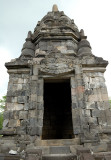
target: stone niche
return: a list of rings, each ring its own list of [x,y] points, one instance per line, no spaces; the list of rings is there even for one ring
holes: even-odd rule
[[[66,16],[63,11],[59,11],[56,5],[54,5],[52,12],[48,12],[46,16],[40,21],[38,23],[33,32],[29,31],[25,42],[22,49],[20,57],[13,60],[5,64],[6,68],[8,69],[9,79],[6,104],[4,115],[3,129],[2,129],[1,133],[4,137],[0,137],[0,152],[2,153],[1,157],[5,156],[6,152],[8,154],[10,150],[14,150],[20,156],[24,159],[24,156],[28,160],[44,159],[48,160],[52,158],[59,159],[76,159],[81,157],[85,160],[90,159],[95,159],[99,157],[110,157],[111,145],[111,112],[109,106],[107,90],[105,83],[104,74],[108,62],[99,57],[97,57],[92,53],[90,44],[87,39],[83,30],[79,31],[73,20]]]

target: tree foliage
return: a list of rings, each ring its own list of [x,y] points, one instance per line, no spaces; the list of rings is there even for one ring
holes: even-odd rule
[[[111,107],[111,98],[109,101],[110,105],[110,109]]]
[[[0,98],[0,129],[2,129],[3,119],[3,114],[5,106],[6,98],[6,96],[3,96],[1,100]]]
[[[3,119],[3,113],[0,113],[0,129],[2,129]]]
[[[1,100],[0,98],[0,112],[3,112],[5,107],[6,97],[7,96],[3,96]]]

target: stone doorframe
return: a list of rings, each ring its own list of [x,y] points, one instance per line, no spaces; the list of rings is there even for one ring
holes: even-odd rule
[[[84,108],[84,102],[83,95],[84,89],[82,76],[81,71],[82,71],[80,66],[79,68],[78,65],[75,69],[75,73],[68,73],[69,74],[59,76],[45,75],[40,74],[38,77],[37,86],[37,118],[37,122],[38,126],[37,131],[38,129],[38,134],[41,138],[42,134],[43,121],[44,109],[44,102],[43,97],[44,91],[44,80],[47,79],[70,79],[71,93],[72,110],[72,114],[73,132],[75,136],[76,134],[76,136],[82,133],[81,123],[82,115],[82,108]]]

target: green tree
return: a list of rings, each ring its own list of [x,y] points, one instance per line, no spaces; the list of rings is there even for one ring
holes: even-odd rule
[[[111,98],[109,101],[110,105],[110,110],[111,108]]]
[[[5,107],[6,97],[7,96],[3,96],[1,100],[0,98],[0,112],[3,112]]]
[[[0,113],[0,129],[2,129],[3,119],[3,113]]]
[[[0,129],[2,129],[3,119],[3,114],[5,106],[6,98],[6,96],[3,96],[1,100],[0,98]]]

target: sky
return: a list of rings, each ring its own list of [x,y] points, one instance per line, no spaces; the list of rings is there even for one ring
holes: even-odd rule
[[[22,47],[25,40],[27,36],[28,31],[30,30],[33,32],[36,25],[38,21],[39,21],[43,18],[42,17],[46,15],[48,11],[51,11],[52,9],[53,4],[57,4],[60,11],[64,11],[64,13],[72,19],[74,19],[75,24],[78,26],[79,30],[84,28],[85,34],[88,38],[87,38],[91,45],[93,54],[98,57],[102,57],[104,59],[109,61],[109,64],[104,75],[105,76],[108,93],[109,97],[111,97],[111,0],[55,0],[0,0],[0,98],[6,94],[7,92],[7,88],[9,77],[7,71],[7,70],[4,65],[6,63],[4,62],[8,62],[12,59],[18,58],[20,56]]]

